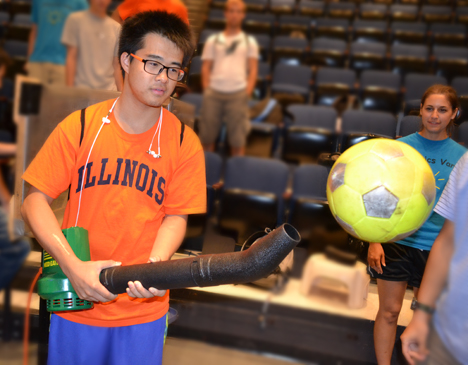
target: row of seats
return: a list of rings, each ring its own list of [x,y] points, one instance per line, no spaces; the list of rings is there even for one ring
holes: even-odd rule
[[[10,19],[11,19],[17,14],[29,14],[31,13],[32,5],[32,0],[10,0],[8,1],[1,1],[0,4],[0,11],[9,13],[10,15]]]
[[[419,128],[420,121],[418,117],[409,116],[404,118],[401,123],[397,125],[397,119],[393,114],[385,112],[362,110],[346,110],[338,122],[338,114],[334,107],[318,105],[293,104],[286,107],[283,126],[278,126],[262,122],[252,122],[251,134],[248,138],[246,152],[267,157],[279,154],[275,153],[278,149],[283,160],[293,163],[308,163],[318,161],[321,154],[326,153],[342,152],[353,145],[372,136],[377,137],[394,138],[416,132]],[[198,123],[201,122],[199,113],[203,96],[196,93],[184,94],[181,100],[190,104],[194,105]],[[412,89],[416,94],[416,87],[420,87],[422,91],[415,99],[408,102],[407,113],[419,112],[420,98],[425,89],[424,85],[418,85]],[[468,145],[468,140],[465,131],[468,123],[462,123],[461,132],[454,135],[455,140]],[[461,123],[468,118],[466,114],[462,114]],[[462,98],[463,106],[467,105],[467,98]],[[263,148],[262,154],[258,154],[259,148]]]
[[[326,17],[351,20],[355,18],[370,19],[386,19],[406,21],[441,22],[452,22],[452,21],[464,23],[468,22],[468,7],[464,6],[459,6],[454,9],[450,6],[424,5],[419,6],[412,4],[393,4],[389,5],[383,4],[363,3],[358,6],[351,2],[337,2],[311,1],[303,0],[296,4],[295,0],[246,0],[247,14],[246,20],[253,19],[270,19],[274,21],[276,15],[289,14],[295,14],[308,16],[316,18]],[[210,11],[209,19],[215,16],[224,10],[216,7]],[[260,14],[266,15],[264,17],[255,17]],[[213,4],[222,4],[215,1]]]
[[[292,169],[284,161],[246,156],[229,158],[224,165],[219,155],[205,151],[208,198],[208,214],[189,217],[186,238],[192,238],[202,235],[210,215],[215,215],[218,228],[236,239],[238,244],[242,244],[250,235],[267,227],[273,228],[285,222],[290,223],[298,229],[302,237],[301,245],[306,247],[311,251],[319,251],[327,244],[344,247],[347,243],[348,236],[335,221],[328,207],[326,196],[326,187],[328,172],[326,167],[315,164],[305,164]],[[406,135],[419,129],[419,117],[404,117],[400,130]],[[463,128],[465,139],[468,134],[468,123],[463,123],[459,129]],[[363,136],[362,140],[376,137],[371,135]],[[322,111],[316,110],[313,115]],[[370,123],[379,124],[375,120]]]
[[[411,72],[433,73],[451,80],[455,76],[468,76],[468,47],[463,47],[444,45],[434,45],[432,49],[424,45],[418,45],[396,44],[389,46],[382,42],[363,42],[359,40],[348,43],[339,39],[330,39],[326,37],[318,37],[309,42],[305,39],[282,36],[277,36],[272,39],[268,36],[258,34],[257,39],[261,56],[260,60],[275,66],[278,62],[294,64],[335,67],[346,67],[359,72],[366,69],[383,70],[389,70],[402,75]],[[201,36],[206,36],[213,31],[204,29]],[[199,62],[195,56],[191,64],[196,66]]]
[[[13,40],[28,41],[29,35],[32,26],[31,15],[23,13],[18,13],[12,16],[9,12],[0,11],[0,38],[9,40]]]
[[[388,111],[396,114],[403,108],[402,102],[420,98],[424,92],[426,88],[436,83],[441,84],[448,84],[447,78],[441,76],[416,73],[407,73],[403,78],[400,74],[387,71],[364,70],[359,74],[353,69],[321,67],[314,73],[310,66],[300,65],[290,65],[282,63],[276,64],[272,72],[268,63],[260,62],[257,79],[258,96],[261,98],[269,94],[300,103],[312,103],[320,105],[334,105],[338,99],[351,94],[359,95],[363,109]],[[193,92],[201,92],[201,61],[200,57],[193,57],[188,77],[188,85]],[[457,76],[451,80],[451,84],[456,90],[459,95],[468,95],[468,77]],[[311,92],[315,94],[311,100]]]
[[[205,154],[208,186],[218,185],[223,182],[216,195],[211,195],[212,199],[208,201],[208,205],[213,205],[216,199],[218,209],[215,213],[218,227],[225,233],[230,233],[240,244],[254,232],[263,230],[267,227],[273,228],[285,222],[289,222],[298,229],[303,239],[300,245],[309,245],[312,241],[323,247],[324,242],[333,243],[323,239],[324,233],[316,234],[315,230],[323,230],[341,234],[341,246],[347,241],[347,235],[333,219],[326,200],[326,184],[328,171],[324,166],[314,165],[306,165],[295,168],[292,174],[288,164],[278,160],[249,157],[236,157],[230,158],[224,163],[219,155],[207,152]],[[194,232],[195,225],[191,223],[189,217],[188,232]],[[287,188],[292,177],[291,189]],[[199,228],[198,233],[203,232]]]
[[[456,24],[435,22],[434,23],[393,21],[389,23],[387,20],[357,19],[352,22],[342,19],[319,18],[315,19],[300,15],[280,15],[277,20],[269,19],[268,14],[253,14],[257,17],[266,19],[249,20],[247,16],[244,25],[244,30],[249,33],[267,35],[290,35],[293,31],[298,31],[307,38],[323,36],[347,40],[376,40],[388,43],[405,43],[428,44],[466,45],[466,24],[454,23]],[[224,19],[221,12],[218,18],[207,18],[206,29],[219,30],[224,28]],[[209,34],[200,33],[199,44],[203,44]]]

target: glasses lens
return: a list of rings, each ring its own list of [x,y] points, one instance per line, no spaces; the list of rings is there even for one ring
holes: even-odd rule
[[[174,69],[177,70],[177,74],[173,79],[171,75],[171,77],[173,80],[178,81],[182,80],[182,79],[184,76],[184,71],[180,69]],[[170,74],[170,71],[169,72]]]
[[[158,75],[160,74],[164,67],[159,63],[155,61],[147,61],[145,65],[145,71],[151,74]]]

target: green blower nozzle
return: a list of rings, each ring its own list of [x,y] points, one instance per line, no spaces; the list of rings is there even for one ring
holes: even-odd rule
[[[47,311],[51,312],[60,311],[81,310],[93,308],[93,303],[79,298],[72,286],[69,280],[63,272],[56,261],[45,251],[43,251],[42,264],[42,275],[38,282],[38,292],[39,296],[47,301]],[[90,261],[90,254],[88,237],[88,233],[86,229],[78,227],[74,227],[61,230],[75,254],[81,261]]]

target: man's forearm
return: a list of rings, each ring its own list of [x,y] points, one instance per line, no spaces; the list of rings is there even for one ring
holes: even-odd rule
[[[41,245],[57,262],[66,274],[68,266],[79,260],[74,253],[64,236],[57,220],[50,206],[52,200],[46,196],[36,188],[32,188],[25,199],[21,209],[22,216],[33,232],[35,237]]]
[[[258,71],[258,60],[256,59],[249,59],[249,71],[247,83],[247,92],[249,96],[251,95],[255,87],[257,79]]]
[[[75,47],[69,47],[68,52],[67,50],[66,67],[66,85],[69,86],[74,86],[75,75],[76,73],[77,52]]]
[[[179,247],[185,236],[187,221],[187,215],[167,215],[163,220],[151,252],[150,257],[158,256],[163,261],[169,260]]]
[[[202,62],[201,77],[202,86],[203,90],[207,89],[208,88],[210,84],[211,70],[212,65],[212,61],[208,60],[206,60]]]
[[[112,260],[100,261],[90,261],[84,262],[77,258],[64,236],[50,206],[52,199],[37,189],[33,186],[25,199],[21,210],[23,217],[31,228],[36,238],[44,249],[56,260],[60,267],[71,282],[73,288],[81,299],[97,302],[106,302],[115,299],[117,296],[109,292],[99,281],[99,275],[102,269],[113,266],[117,266],[121,264]]]
[[[33,24],[30,31],[29,35],[28,44],[28,53],[27,55],[28,61],[34,50],[36,38],[37,36],[37,25],[35,24]]]
[[[16,144],[14,143],[12,143],[0,142],[0,157],[3,156],[12,156],[16,154],[17,148]]]
[[[454,226],[453,222],[446,220],[443,227],[435,241],[431,250],[426,266],[418,295],[418,301],[423,304],[428,306],[435,307],[436,302],[446,284],[451,260],[454,249]]]

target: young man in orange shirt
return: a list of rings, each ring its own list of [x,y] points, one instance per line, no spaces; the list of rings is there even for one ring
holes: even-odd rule
[[[146,289],[138,282],[129,282],[126,294],[114,295],[99,283],[99,274],[102,269],[113,266],[169,260],[180,244],[185,234],[187,215],[204,212],[206,208],[206,189],[203,151],[195,133],[181,124],[174,115],[161,107],[183,75],[183,67],[188,63],[194,48],[190,29],[179,17],[163,12],[145,12],[128,19],[123,25],[119,46],[120,62],[125,75],[123,92],[118,100],[111,100],[88,107],[85,111],[83,137],[80,144],[81,127],[79,111],[72,114],[58,125],[25,173],[23,178],[32,185],[22,207],[23,216],[44,248],[58,263],[71,282],[80,298],[95,302],[94,308],[86,311],[64,312],[52,315],[49,342],[49,364],[100,364],[161,363],[169,293],[152,288]],[[77,226],[88,229],[92,262],[81,262],[72,251],[48,205],[70,185],[70,197],[65,214],[62,228]]]

